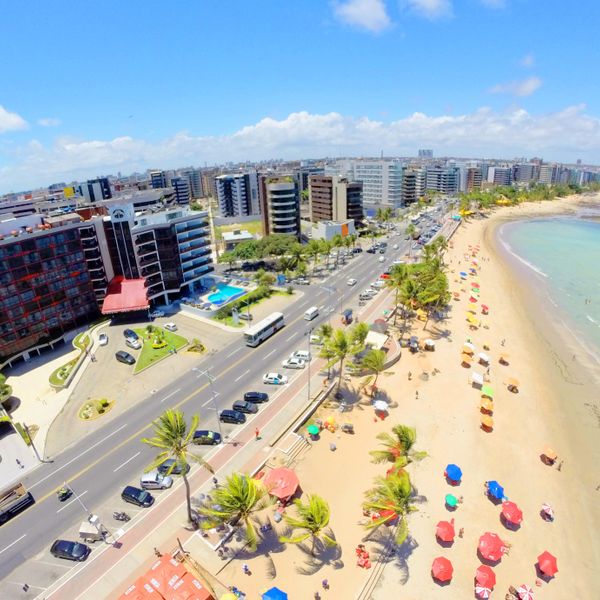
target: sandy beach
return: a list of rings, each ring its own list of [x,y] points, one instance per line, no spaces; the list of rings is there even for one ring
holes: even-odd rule
[[[551,323],[527,274],[513,264],[495,238],[496,228],[506,220],[577,212],[579,199],[570,198],[552,202],[500,209],[483,218],[473,219],[458,229],[445,256],[451,289],[461,297],[452,301],[448,317],[440,322],[413,323],[412,334],[436,340],[436,351],[415,355],[404,352],[401,360],[379,379],[379,385],[392,400],[389,417],[384,421],[375,420],[366,400],[342,418],[355,424],[356,436],[325,432],[295,465],[304,493],[318,493],[330,502],[332,513],[331,525],[340,546],[315,562],[299,549],[279,546],[273,536],[255,555],[246,555],[226,566],[220,576],[253,596],[274,584],[288,592],[290,600],[312,598],[318,589],[323,597],[385,600],[399,596],[422,600],[433,598],[474,598],[474,572],[481,563],[477,553],[478,538],[486,532],[497,533],[511,549],[494,568],[497,581],[492,597],[503,598],[509,587],[526,583],[534,588],[537,599],[600,598],[600,447],[600,407],[595,388],[598,369],[568,332]],[[418,512],[409,515],[410,540],[384,564],[383,574],[373,589],[358,595],[377,567],[383,531],[367,537],[362,526],[361,500],[375,475],[384,475],[387,465],[372,465],[367,452],[377,447],[376,435],[398,423],[417,427],[417,448],[428,452],[428,457],[407,467],[418,494]],[[484,495],[484,482],[495,479],[503,485],[505,496],[523,510],[523,522],[517,530],[508,529],[500,519],[501,508]],[[483,373],[494,390],[493,432],[481,429],[480,392],[469,383],[472,371]],[[490,306],[489,315],[476,314],[482,325],[473,331],[466,319],[471,281],[480,283],[478,303]],[[442,547],[434,536],[437,521],[451,519],[465,534],[448,547]],[[441,555],[453,561],[454,575],[451,585],[441,586],[430,575],[432,560]],[[468,339],[475,345],[476,354],[489,346],[490,366],[461,366],[461,348]],[[557,556],[559,573],[549,581],[541,581],[536,573],[537,556],[546,550]],[[362,540],[375,562],[373,572],[357,568],[354,549]],[[446,464],[457,463],[464,473],[460,486],[450,486],[443,477]],[[477,274],[461,281],[458,273],[472,266],[472,248],[479,246]],[[547,445],[555,449],[559,458],[553,466],[544,465],[539,455]],[[554,508],[556,517],[552,523],[541,519],[540,508],[546,501]],[[445,507],[444,497],[451,492],[463,500],[453,513]],[[424,354],[436,374],[421,377]],[[509,378],[519,379],[519,393],[509,392],[506,383]],[[254,574],[241,578],[241,562],[247,562]],[[498,363],[501,352],[509,353],[508,366]],[[321,579],[328,578],[331,590],[321,590]],[[341,416],[331,408],[320,415],[334,414],[340,422]],[[328,450],[331,440],[338,446],[335,452]],[[268,547],[272,552],[266,559],[263,553]]]

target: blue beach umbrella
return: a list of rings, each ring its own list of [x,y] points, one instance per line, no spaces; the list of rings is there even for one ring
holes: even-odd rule
[[[262,594],[262,600],[288,600],[288,594],[276,587],[272,587],[267,591]]]
[[[461,277],[467,277],[467,273],[463,271],[464,272],[461,272],[459,273]]]
[[[461,480],[462,475],[462,471],[458,465],[454,464],[449,464],[446,466],[445,473],[446,477],[451,480],[457,482]]]
[[[496,499],[501,500],[504,496],[504,489],[497,481],[493,480],[487,482],[488,490],[488,494]]]

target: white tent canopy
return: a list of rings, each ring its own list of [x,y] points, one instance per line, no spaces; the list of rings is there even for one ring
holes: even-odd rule
[[[379,350],[384,346],[387,341],[389,336],[385,334],[370,330],[368,333],[365,340],[365,345],[368,347]]]

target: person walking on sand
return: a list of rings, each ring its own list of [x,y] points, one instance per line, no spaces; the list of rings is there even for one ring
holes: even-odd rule
[[[501,341],[501,346],[504,347],[505,345],[505,341],[507,340],[503,339]]]
[[[242,566],[243,573],[246,575],[250,575],[251,573],[249,567],[245,562]]]
[[[415,399],[418,400],[419,398],[419,393],[417,389],[415,392]]]

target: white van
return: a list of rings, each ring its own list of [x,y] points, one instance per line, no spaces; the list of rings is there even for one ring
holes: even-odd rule
[[[319,312],[318,307],[316,306],[312,306],[314,307],[311,307],[305,312],[304,319],[309,321],[313,319],[318,316]]]
[[[289,358],[293,358],[302,360],[306,362],[310,362],[311,358],[311,353],[305,350],[297,350],[291,354]]]

